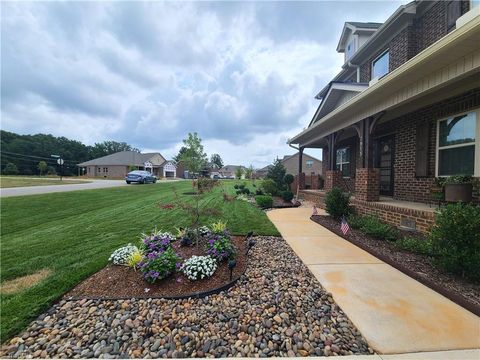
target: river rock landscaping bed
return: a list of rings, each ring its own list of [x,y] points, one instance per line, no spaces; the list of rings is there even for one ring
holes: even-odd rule
[[[36,320],[22,333],[3,346],[0,355],[4,357],[19,357],[126,358],[175,357],[290,356],[366,354],[372,353],[365,340],[342,311],[283,239],[274,237],[255,237],[256,245],[252,248],[246,272],[235,285],[227,291],[199,299],[168,300],[164,299],[96,300],[73,300],[63,299]]]
[[[433,264],[432,259],[428,256],[422,255],[399,249],[394,242],[376,239],[370,236],[363,234],[360,230],[352,229],[345,236],[340,229],[340,223],[329,216],[321,215],[311,216],[312,220],[343,238],[349,241],[375,256],[386,262],[420,282],[447,297],[453,301],[475,313],[480,315],[480,284],[476,284],[457,276],[444,272]],[[416,236],[418,241],[424,240],[421,234],[398,230],[402,235],[412,237]]]

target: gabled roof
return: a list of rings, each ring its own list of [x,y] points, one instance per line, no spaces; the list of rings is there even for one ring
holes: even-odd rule
[[[160,153],[146,153],[144,154],[136,152],[130,151],[122,151],[102,157],[91,160],[78,164],[78,166],[87,166],[91,165],[96,166],[108,165],[112,166],[117,165],[123,165],[128,166],[132,165],[137,166],[143,166],[145,162],[149,161],[155,166],[160,166],[166,161]],[[158,159],[157,154],[159,157]]]
[[[376,31],[383,23],[369,22],[349,22],[345,22],[339,42],[337,46],[337,52],[345,52],[346,41],[351,33],[353,34],[364,33],[372,33]]]
[[[247,169],[243,166],[239,165],[226,165],[219,170],[221,172],[234,172],[239,168],[243,169],[241,170]]]
[[[340,82],[332,81],[315,97],[322,100],[309,125],[309,126],[319,119],[326,115],[342,104],[340,102],[343,96],[343,100],[344,99],[342,103],[351,98],[357,94],[368,88],[368,83],[362,83]]]

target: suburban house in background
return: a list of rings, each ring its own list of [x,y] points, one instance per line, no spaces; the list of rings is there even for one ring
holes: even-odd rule
[[[240,168],[241,169],[243,174],[245,173],[246,168],[244,166],[234,165],[226,165],[219,169],[218,171],[220,175],[224,178],[235,178],[235,175],[238,168]],[[242,178],[244,178],[244,174],[243,176]]]
[[[116,178],[121,178],[125,177],[127,173],[133,170],[145,170],[150,172],[160,178],[176,178],[176,166],[174,162],[166,160],[160,153],[141,153],[130,151],[123,151],[78,164],[79,167],[86,168],[85,174],[89,177]]]
[[[326,192],[336,186],[354,194],[353,205],[360,214],[375,213],[385,221],[398,226],[425,231],[434,220],[433,209],[428,205],[431,201],[431,192],[437,177],[465,174],[474,176],[474,201],[479,202],[480,175],[480,1],[425,1],[419,0],[400,7],[383,24],[350,22],[345,23],[336,51],[344,54],[344,64],[337,76],[316,95],[321,102],[308,128],[291,138],[288,143],[298,145],[300,153],[298,178],[303,189],[302,173],[307,172],[303,165],[302,155],[305,148],[323,148],[323,166]],[[302,191],[301,195],[322,204],[325,192]]]
[[[322,161],[305,153],[302,156],[302,166],[303,172],[307,175],[322,175]],[[298,152],[292,155],[286,155],[281,159],[281,163],[283,164],[286,169],[286,173],[294,175],[298,174],[299,170],[299,158],[300,154]],[[268,169],[273,165],[269,165],[265,167],[257,170],[256,169],[255,176],[258,178],[265,178],[268,172]]]

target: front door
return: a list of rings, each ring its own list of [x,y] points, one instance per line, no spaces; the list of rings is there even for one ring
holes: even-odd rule
[[[380,172],[380,195],[389,196],[393,196],[394,190],[394,136],[387,136],[381,138],[377,140],[376,145],[375,167],[379,168]]]

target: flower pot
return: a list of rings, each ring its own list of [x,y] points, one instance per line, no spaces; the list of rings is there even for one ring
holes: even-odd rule
[[[445,200],[448,202],[463,202],[468,203],[472,201],[472,193],[473,187],[471,183],[456,183],[452,184],[445,184]]]

